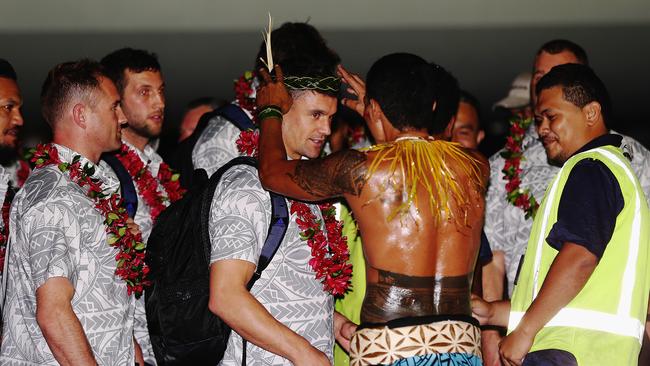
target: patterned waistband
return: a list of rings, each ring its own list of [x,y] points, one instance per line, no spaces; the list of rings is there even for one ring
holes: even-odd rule
[[[431,354],[450,354],[457,353],[474,355],[480,359],[482,357],[480,346],[481,342],[480,333],[480,328],[474,324],[459,320],[444,320],[425,324],[398,327],[361,328],[352,336],[350,348],[350,366],[381,365],[389,365],[399,360],[417,356],[423,356]]]

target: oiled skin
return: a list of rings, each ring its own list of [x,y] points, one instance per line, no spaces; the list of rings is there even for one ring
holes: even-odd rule
[[[409,213],[389,221],[385,220],[402,201],[402,188],[403,178],[399,173],[389,176],[387,164],[383,164],[364,185],[359,195],[345,195],[354,213],[361,233],[367,267],[367,288],[361,315],[362,321],[376,323],[409,316],[442,315],[471,315],[470,304],[470,283],[480,244],[480,234],[483,222],[485,181],[487,163],[481,157],[482,181],[477,187],[454,166],[449,166],[470,203],[464,211],[453,201],[449,205],[456,216],[453,220],[443,215],[437,223],[430,209],[428,193],[423,187],[419,187],[417,205],[413,204]],[[373,153],[367,153],[367,162],[372,161]],[[390,177],[393,184],[385,184]]]
[[[367,292],[363,305],[361,317],[363,322],[382,322],[408,316],[443,315],[471,315],[469,302],[472,273],[479,248],[484,209],[484,193],[488,175],[488,163],[480,154],[471,153],[479,162],[480,176],[478,180],[469,178],[451,159],[444,159],[466,199],[465,207],[461,207],[453,200],[448,202],[453,218],[443,212],[434,214],[430,207],[428,192],[422,186],[417,189],[417,203],[413,203],[408,211],[391,220],[387,219],[404,200],[404,178],[401,172],[393,174],[389,170],[388,163],[382,163],[369,178],[367,172],[375,154],[348,150],[323,159],[296,161],[295,170],[288,174],[299,189],[313,197],[330,197],[343,194],[351,207],[360,229],[367,266]],[[284,185],[277,184],[279,192],[291,195],[291,189]]]

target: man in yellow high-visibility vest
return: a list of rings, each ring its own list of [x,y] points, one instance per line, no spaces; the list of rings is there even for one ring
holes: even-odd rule
[[[473,313],[483,323],[508,326],[508,336],[500,343],[500,354],[504,365],[636,365],[643,336],[650,286],[650,214],[643,191],[628,161],[619,148],[621,137],[608,133],[607,123],[611,122],[611,108],[608,93],[602,82],[588,66],[574,64],[555,66],[535,87],[538,97],[535,113],[539,133],[549,159],[562,164],[562,168],[550,184],[535,218],[525,257],[511,302],[487,303],[476,297],[473,301]]]

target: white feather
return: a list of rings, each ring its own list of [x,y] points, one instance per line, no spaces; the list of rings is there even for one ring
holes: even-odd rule
[[[261,57],[260,59],[268,69],[269,73],[271,73],[273,69],[274,64],[273,60],[271,43],[272,21],[272,17],[269,11],[269,22],[268,29],[262,32],[263,38],[266,48],[266,61]]]

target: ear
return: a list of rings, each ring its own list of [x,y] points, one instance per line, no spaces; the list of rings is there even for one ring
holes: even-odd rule
[[[582,111],[585,117],[588,126],[594,126],[601,118],[601,106],[597,101],[593,101],[582,107]]]
[[[451,117],[451,118],[443,133],[443,136],[445,140],[450,141],[452,137],[454,125],[455,125],[456,117],[455,115]]]
[[[74,105],[72,110],[73,122],[84,130],[86,127],[86,106],[80,103],[78,103]]]
[[[386,141],[386,133],[384,127],[384,122],[383,122],[386,118],[382,110],[380,105],[374,99],[370,99],[366,108],[366,122],[376,143],[382,143]]]
[[[483,140],[485,136],[485,134],[484,130],[479,130],[477,137],[477,145],[479,145]]]

